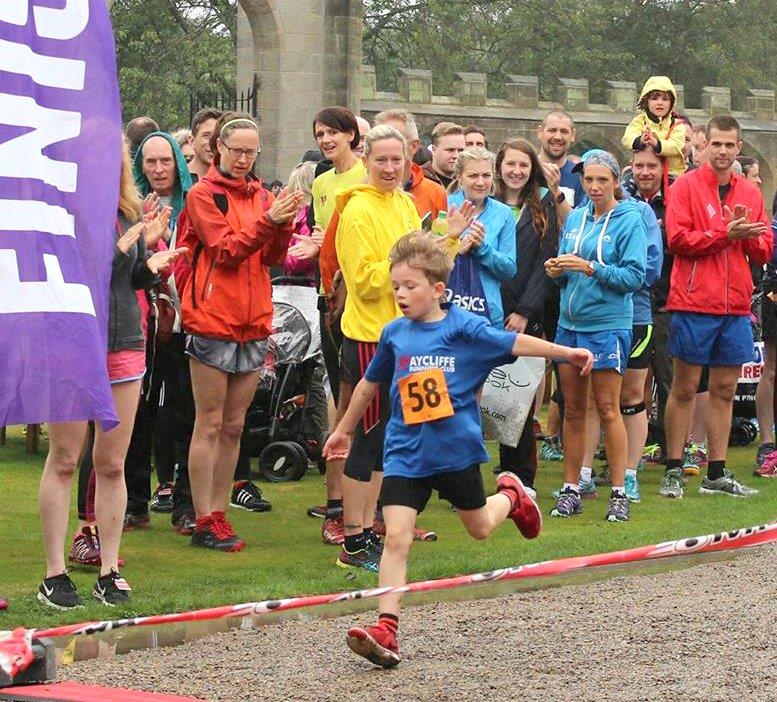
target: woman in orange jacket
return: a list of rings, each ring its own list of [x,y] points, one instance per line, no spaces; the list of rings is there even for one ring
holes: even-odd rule
[[[246,411],[253,397],[265,359],[273,312],[269,266],[283,263],[291,235],[291,223],[301,204],[299,192],[274,198],[253,175],[252,169],[259,150],[259,133],[255,121],[248,115],[227,112],[217,123],[210,143],[215,158],[207,174],[189,192],[186,203],[187,231],[181,233],[188,245],[192,271],[181,293],[183,325],[188,335],[185,353],[189,354],[196,416],[189,452],[189,471],[197,523],[192,538],[192,545],[224,551],[241,551],[246,542],[236,536],[224,513],[229,498]]]

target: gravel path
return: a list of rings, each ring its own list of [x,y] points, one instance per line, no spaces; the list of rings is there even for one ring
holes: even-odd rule
[[[80,663],[60,672],[73,680],[190,695],[211,701],[251,701],[255,700],[391,702],[395,700],[527,701],[708,702],[777,701],[777,587],[777,543],[726,561],[706,563],[668,573],[619,577],[590,584],[521,593],[490,600],[439,604],[408,608],[401,619],[400,644],[404,660],[397,669],[384,672],[350,653],[343,644],[345,627],[358,623],[372,623],[373,613],[324,620],[310,620],[218,634],[175,648],[133,652],[115,659]]]

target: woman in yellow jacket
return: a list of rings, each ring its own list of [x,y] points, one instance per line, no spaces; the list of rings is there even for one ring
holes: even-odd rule
[[[677,100],[676,90],[670,79],[665,76],[652,76],[646,81],[637,104],[639,112],[627,127],[622,138],[622,144],[630,151],[641,150],[643,144],[651,146],[658,155],[665,158],[670,175],[677,177],[686,171],[686,165],[684,155],[686,125],[672,113]]]
[[[341,355],[341,378],[353,386],[360,380],[374,355],[384,326],[401,315],[394,298],[390,272],[389,253],[395,242],[404,235],[421,228],[421,221],[413,201],[403,190],[408,153],[406,141],[399,131],[389,125],[379,125],[367,132],[364,149],[364,161],[367,171],[367,183],[346,187],[336,197],[336,206],[341,215],[336,235],[336,251],[347,293],[341,324],[344,337]],[[342,567],[378,571],[379,542],[371,530],[378,495],[382,481],[382,454],[386,420],[390,413],[387,385],[369,407],[355,432],[344,472],[343,499],[345,541],[337,562]],[[458,237],[466,225],[453,216],[446,245],[454,254],[458,247]]]

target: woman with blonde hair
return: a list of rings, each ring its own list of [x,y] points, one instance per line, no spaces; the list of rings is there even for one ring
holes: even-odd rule
[[[156,281],[158,272],[179,255],[183,249],[147,254],[144,234],[151,228],[153,236],[161,236],[166,226],[166,217],[161,211],[148,223],[139,222],[143,208],[133,180],[128,150],[125,144],[122,148],[121,176],[116,223],[114,230],[115,246],[110,287],[107,360],[108,373],[119,423],[107,433],[96,423],[93,453],[95,480],[95,517],[100,539],[101,561],[99,576],[91,593],[101,602],[111,606],[128,602],[130,589],[118,569],[118,553],[127,499],[124,475],[124,462],[133,427],[142,378],[145,372],[145,345],[141,323],[141,314],[135,290],[149,287]],[[60,610],[79,606],[83,603],[65,569],[64,544],[67,530],[71,481],[86,437],[87,421],[54,423],[49,426],[50,446],[39,488],[39,502],[46,559],[46,575],[38,590],[38,600]]]

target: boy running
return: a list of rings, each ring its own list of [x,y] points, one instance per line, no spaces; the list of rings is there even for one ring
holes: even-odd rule
[[[503,471],[497,478],[497,494],[486,497],[479,464],[489,459],[483,442],[477,393],[493,367],[511,362],[514,356],[539,356],[568,361],[580,367],[582,376],[590,372],[593,361],[590,351],[565,347],[526,335],[495,329],[485,319],[454,306],[441,306],[452,261],[429,237],[417,232],[398,239],[390,254],[391,277],[396,301],[404,316],[384,327],[375,357],[356,387],[348,409],[323,449],[329,461],[348,456],[351,435],[382,382],[391,381],[391,410],[384,446],[384,478],[381,497],[387,532],[378,576],[381,588],[405,585],[408,559],[416,518],[425,507],[434,489],[454,506],[470,536],[482,541],[506,518],[512,519],[525,538],[536,538],[542,525],[540,510],[515,474]],[[385,668],[399,664],[397,637],[400,595],[388,594],[379,599],[379,618],[377,626],[349,628],[346,641],[352,651]]]

